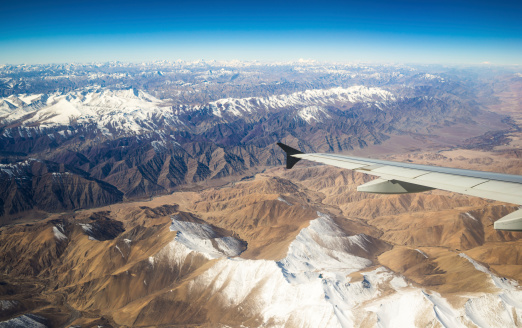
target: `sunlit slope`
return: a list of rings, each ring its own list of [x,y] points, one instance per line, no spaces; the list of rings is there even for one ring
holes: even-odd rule
[[[509,205],[441,192],[401,196],[380,196],[357,193],[355,187],[366,179],[363,175],[326,167],[309,167],[305,165],[289,171],[277,167],[252,179],[198,192],[181,192],[144,202],[112,205],[104,208],[54,216],[40,223],[1,228],[2,276],[5,306],[0,312],[1,320],[7,320],[31,313],[45,319],[48,326],[67,324],[145,326],[158,325],[249,326],[330,327],[374,326],[381,322],[384,326],[478,326],[506,327],[519,325],[522,311],[520,233],[494,231],[491,223],[516,208]]]

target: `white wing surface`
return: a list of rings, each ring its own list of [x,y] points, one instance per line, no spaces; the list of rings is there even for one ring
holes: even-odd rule
[[[373,193],[392,194],[420,192],[434,189],[438,189],[505,202],[522,205],[522,176],[470,170],[404,163],[333,154],[317,153],[306,154],[283,144],[278,144],[287,154],[287,168],[290,168],[301,159],[305,159],[380,177],[358,187],[358,191]],[[494,227],[500,230],[522,230],[522,208],[495,222]]]

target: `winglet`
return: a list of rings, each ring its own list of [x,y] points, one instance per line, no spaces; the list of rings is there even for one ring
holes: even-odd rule
[[[282,143],[277,143],[277,145],[283,149],[285,151],[286,155],[286,167],[287,169],[291,169],[301,158],[293,157],[292,155],[300,154],[304,154],[304,153]]]

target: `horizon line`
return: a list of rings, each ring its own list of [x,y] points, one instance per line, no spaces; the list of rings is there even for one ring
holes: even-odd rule
[[[67,65],[90,65],[117,64],[137,65],[144,64],[156,64],[160,63],[183,64],[212,63],[227,64],[235,62],[244,64],[277,65],[294,64],[311,65],[315,64],[322,65],[362,65],[391,65],[436,66],[478,66],[485,67],[489,66],[502,67],[518,67],[522,65],[518,63],[498,63],[486,61],[484,62],[475,62],[471,63],[457,62],[452,63],[446,62],[432,62],[392,61],[367,61],[361,60],[339,61],[318,60],[310,58],[308,59],[301,58],[297,59],[281,60],[240,59],[184,59],[174,59],[138,60],[134,61],[116,60],[92,61],[37,62],[7,63],[0,63],[0,69],[9,66],[13,66],[17,67],[24,66]]]

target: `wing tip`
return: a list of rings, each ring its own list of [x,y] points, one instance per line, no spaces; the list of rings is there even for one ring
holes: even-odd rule
[[[291,156],[293,155],[300,154],[304,154],[304,153],[298,150],[280,142],[276,144],[285,151],[286,155],[286,169],[290,169],[300,160],[302,159],[295,157]]]
[[[522,231],[522,209],[519,209],[507,215],[494,222],[494,229],[498,230],[511,231]]]

